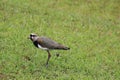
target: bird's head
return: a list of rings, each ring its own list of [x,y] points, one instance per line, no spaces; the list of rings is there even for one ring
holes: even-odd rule
[[[29,40],[30,38],[33,42],[37,40],[38,37],[37,34],[33,33],[32,32],[28,38]]]

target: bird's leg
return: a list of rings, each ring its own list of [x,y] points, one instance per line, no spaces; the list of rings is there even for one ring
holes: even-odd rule
[[[50,52],[48,51],[50,50],[47,50],[48,54],[48,58],[46,64],[47,66],[49,61],[49,60],[51,56]]]

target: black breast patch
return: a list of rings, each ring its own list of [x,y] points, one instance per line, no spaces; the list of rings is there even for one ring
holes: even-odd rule
[[[36,41],[32,43],[38,48],[38,44],[40,44]]]

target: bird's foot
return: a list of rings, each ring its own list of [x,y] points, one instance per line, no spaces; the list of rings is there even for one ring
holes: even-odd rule
[[[46,68],[48,68],[48,64],[46,62]]]

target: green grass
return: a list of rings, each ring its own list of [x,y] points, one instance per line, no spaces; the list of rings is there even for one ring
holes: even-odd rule
[[[0,0],[0,80],[9,80],[7,79],[16,80],[120,80],[120,0],[63,0],[9,0]],[[70,51],[51,51],[52,56],[50,60],[48,68],[44,67],[47,59],[47,51],[40,50],[34,47],[31,41],[27,39],[28,35],[33,32],[38,34],[41,36],[46,36],[52,39],[68,46],[71,48]],[[60,57],[55,57],[56,53],[60,53]],[[27,59],[29,56],[30,60]]]

